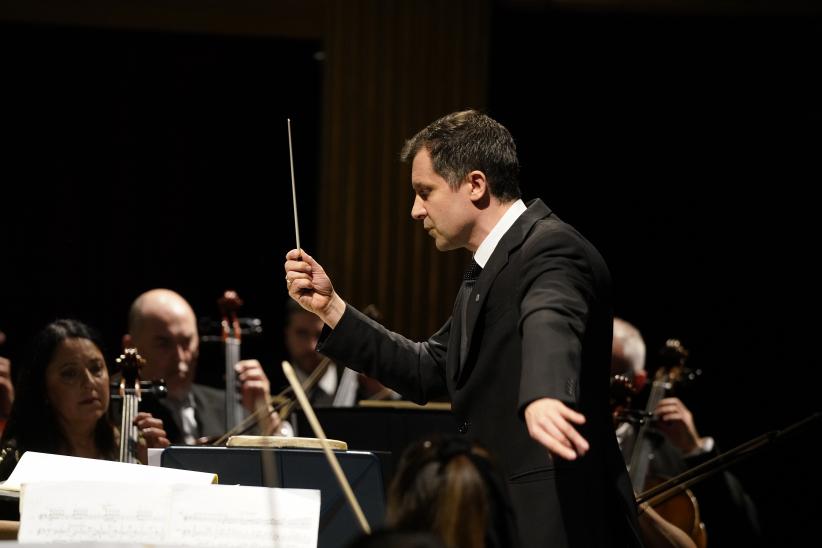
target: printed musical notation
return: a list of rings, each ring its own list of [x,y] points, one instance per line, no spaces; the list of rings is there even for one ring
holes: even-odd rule
[[[319,526],[320,494],[317,490],[279,489],[258,487],[207,485],[160,485],[120,484],[108,482],[42,482],[23,485],[24,504],[21,510],[20,542],[137,542],[161,545],[198,546],[314,548],[317,544]]]

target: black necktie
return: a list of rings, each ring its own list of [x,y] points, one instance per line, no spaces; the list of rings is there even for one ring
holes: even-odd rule
[[[460,363],[465,359],[468,349],[467,313],[469,302],[473,287],[482,270],[482,268],[473,259],[466,269],[463,278],[463,296],[461,306],[461,322],[460,345]]]
[[[475,282],[482,270],[482,269],[473,259],[465,270],[463,279],[467,282]]]

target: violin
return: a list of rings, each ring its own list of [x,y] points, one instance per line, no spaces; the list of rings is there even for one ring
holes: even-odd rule
[[[660,353],[661,364],[655,375],[644,411],[639,414],[636,440],[631,454],[629,466],[629,475],[635,493],[640,493],[663,482],[661,478],[652,477],[648,469],[653,456],[652,417],[659,402],[678,384],[692,381],[700,372],[688,369],[685,364],[689,353],[678,339],[668,339]],[[685,532],[699,548],[704,548],[708,542],[704,524],[701,519],[696,498],[688,488],[674,496],[669,497],[653,505],[654,510],[664,519]]]
[[[241,330],[237,312],[243,303],[236,292],[232,290],[226,290],[222,297],[217,300],[222,316],[221,327],[225,358],[225,393],[226,397],[225,412],[226,430],[231,430],[244,420],[244,412],[241,401],[240,388],[235,366],[241,360]]]

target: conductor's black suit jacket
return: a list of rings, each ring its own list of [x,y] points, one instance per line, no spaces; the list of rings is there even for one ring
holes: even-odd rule
[[[465,288],[459,292],[451,319],[426,342],[414,342],[387,330],[349,305],[334,330],[325,330],[317,349],[336,360],[377,379],[417,403],[448,395],[461,433],[477,439],[496,455],[508,483],[523,546],[626,546],[637,545],[635,505],[610,418],[608,395],[612,329],[612,304],[609,272],[599,252],[577,232],[554,215],[542,201],[535,200],[500,240],[469,295],[466,314],[467,352],[460,356],[462,310]],[[557,398],[585,415],[587,423],[578,430],[591,443],[589,453],[573,462],[550,457],[548,451],[529,436],[523,417],[524,408],[535,399]]]

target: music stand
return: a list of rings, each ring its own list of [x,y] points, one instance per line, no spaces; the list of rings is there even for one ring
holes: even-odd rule
[[[325,456],[321,450],[260,448],[174,446],[162,451],[161,466],[166,467],[207,472],[217,474],[220,484],[232,484],[290,488],[317,489],[321,490],[321,503],[318,548],[330,548],[340,546],[360,535],[361,530],[329,466]],[[376,529],[384,522],[385,500],[382,472],[379,460],[372,453],[355,451],[337,451],[336,455],[371,527]],[[267,477],[266,462],[272,463],[274,471],[273,477]]]

